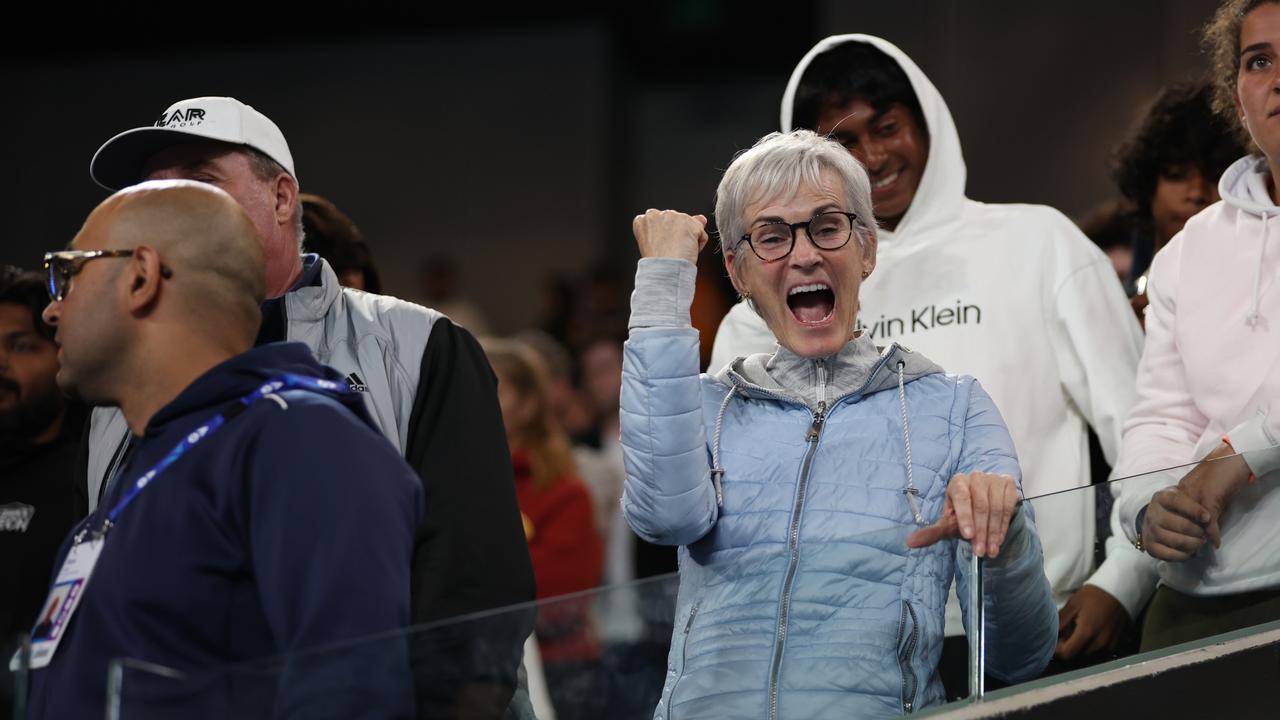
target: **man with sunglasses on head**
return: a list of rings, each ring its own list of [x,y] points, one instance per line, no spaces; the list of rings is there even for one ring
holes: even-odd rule
[[[224,191],[191,181],[154,181],[125,189],[108,198],[89,216],[70,249],[46,255],[50,299],[42,317],[57,330],[59,387],[95,406],[117,408],[135,442],[132,458],[93,511],[63,540],[48,596],[31,637],[31,718],[101,717],[107,705],[108,666],[114,658],[128,658],[186,672],[214,672],[231,664],[286,655],[288,670],[245,681],[217,699],[220,714],[237,718],[273,709],[275,717],[404,717],[413,705],[403,642],[353,645],[340,652],[305,652],[341,641],[399,630],[409,624],[411,555],[422,510],[420,483],[337,372],[323,366],[299,342],[255,346],[265,283],[258,235],[244,210]],[[194,692],[191,706],[166,704],[163,714],[179,718],[212,711],[213,696]],[[155,713],[157,698],[125,688],[139,705]]]
[[[796,66],[781,103],[782,130],[805,126],[840,141],[869,171],[876,219],[881,227],[876,271],[863,286],[858,326],[879,346],[897,341],[932,358],[949,372],[971,374],[984,384],[1007,421],[1023,471],[1023,488],[1027,497],[1089,486],[1091,475],[1087,428],[1093,426],[1108,462],[1116,461],[1122,422],[1135,399],[1135,377],[1143,337],[1109,261],[1066,217],[1048,206],[980,203],[965,197],[966,171],[958,132],[944,99],[918,66],[898,48],[878,37],[842,34],[820,41]],[[1154,586],[1154,566],[1118,536],[1107,542],[1108,560],[1094,573],[1094,540],[1098,523],[1093,493],[1077,491],[1047,501],[1037,516],[1045,554],[1045,569],[1061,611],[1057,659],[1069,660],[1113,647],[1124,625],[1141,610]],[[734,308],[720,326],[710,368],[713,373],[737,356],[773,351],[774,339],[745,301]],[[966,652],[956,602],[949,611],[944,667],[954,658],[960,673],[943,673],[952,697],[962,690]]]
[[[267,297],[256,345],[285,339],[305,343],[322,363],[337,369],[361,396],[376,425],[407,460],[423,482],[425,510],[413,558],[413,622],[431,622],[534,600],[533,576],[516,501],[513,477],[492,371],[473,336],[436,311],[397,299],[343,288],[325,260],[301,253],[303,236],[298,179],[291,152],[281,131],[268,117],[232,97],[203,97],[179,101],[164,111],[155,125],[128,130],[108,140],[93,157],[89,173],[102,186],[113,190],[145,180],[186,179],[218,186],[238,201],[254,223],[262,244]],[[532,611],[472,621],[415,637],[419,717],[501,717],[514,689],[524,640],[533,629]],[[89,436],[88,485],[91,505],[129,463],[128,433],[119,414],[96,410]]]

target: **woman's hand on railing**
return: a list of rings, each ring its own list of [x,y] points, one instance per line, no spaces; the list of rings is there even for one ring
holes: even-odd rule
[[[906,541],[908,547],[915,548],[930,546],[943,539],[959,537],[970,541],[973,553],[980,557],[996,558],[1020,501],[1016,483],[1011,476],[977,472],[955,475],[949,483],[942,517],[933,524],[913,532]]]

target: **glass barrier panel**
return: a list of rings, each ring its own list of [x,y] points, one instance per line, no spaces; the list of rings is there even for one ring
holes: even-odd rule
[[[770,666],[775,644],[786,640],[786,672],[779,675],[776,689],[779,717],[876,717],[942,706],[945,699],[937,667],[942,653],[944,580],[909,603],[901,601],[901,590],[918,582],[898,572],[892,584],[870,581],[886,558],[907,557],[906,538],[916,526],[886,521],[881,529],[848,538],[867,552],[853,561],[838,548],[811,546],[796,561],[787,620],[780,636],[772,615],[742,623],[728,618],[722,608],[743,606],[742,597],[760,596],[763,608],[778,606],[779,586],[772,580],[758,585],[737,566],[697,566],[699,601],[678,606],[679,575],[672,574],[388,634],[229,667],[175,670],[131,659],[113,663],[108,693],[110,717],[119,720],[142,718],[408,717],[431,718],[465,715],[498,716],[515,689],[518,706],[527,707],[543,720],[680,718],[714,706],[735,717],[745,707],[761,712],[769,704]],[[528,643],[518,690],[501,681],[508,629],[525,626],[531,613],[536,617],[534,642]],[[748,699],[717,697],[709,688],[748,676]],[[933,567],[954,573],[955,542],[939,546]],[[493,646],[465,655],[456,653],[461,637],[494,638]],[[867,637],[882,637],[889,657],[867,658]],[[833,589],[843,607],[839,612],[814,598]],[[844,689],[843,695],[811,692],[825,682]],[[673,687],[676,713],[659,700]],[[957,659],[962,684],[967,660],[962,646]]]
[[[717,636],[721,608],[742,600],[735,593],[759,593],[765,609],[774,607],[780,590],[773,581],[753,590],[743,579],[742,566],[708,566],[686,561],[686,576],[698,579],[696,607],[678,604],[680,575],[668,575],[229,667],[176,671],[133,660],[114,664],[109,691],[111,718],[338,716],[437,717],[456,715],[458,704],[481,713],[505,708],[512,691],[543,720],[589,718],[649,718],[670,713],[658,704],[671,685],[727,682],[753,666],[716,664],[744,646],[752,663],[769,664],[775,641],[753,646],[750,635],[735,636],[732,622]],[[1175,485],[1188,466],[1161,470],[1026,500],[1018,511],[1033,523],[1047,559],[1043,565],[1017,554],[1017,533],[1011,533],[1001,556],[974,562],[966,541],[949,541],[934,569],[973,579],[960,589],[984,598],[969,605],[968,627],[974,629],[973,659],[985,664],[984,691],[1126,658],[1140,659],[1140,652],[1174,648],[1230,630],[1280,619],[1280,596],[1269,570],[1277,555],[1262,557],[1226,579],[1246,589],[1244,602],[1194,593],[1196,573],[1216,582],[1219,560],[1230,557],[1244,518],[1272,515],[1272,477],[1240,487],[1220,515],[1221,546],[1204,545],[1183,561],[1157,561],[1137,551],[1118,521],[1102,523],[1104,530],[1120,529],[1109,541],[1091,532],[1112,509],[1147,500],[1162,487]],[[820,637],[829,658],[777,683],[780,715],[794,714],[801,686],[822,668],[838,667],[859,652],[852,636],[876,627],[900,634],[896,661],[857,681],[872,694],[901,696],[901,712],[942,708],[947,698],[964,700],[966,681],[977,680],[964,639],[950,648],[950,664],[961,671],[959,690],[943,694],[940,667],[948,663],[941,606],[922,606],[886,624],[879,584],[862,579],[875,571],[875,562],[845,559],[834,545],[807,545],[794,561],[788,620],[778,637],[787,636],[787,667],[804,667],[805,646],[795,639]],[[886,521],[881,529],[849,537],[848,542],[892,556],[903,553],[912,526]],[[503,680],[513,628],[526,627],[532,615],[536,629],[533,642],[527,643],[519,688]],[[856,617],[872,619],[867,627],[843,624],[835,609],[816,612],[812,592],[825,584],[845,593],[839,603]],[[1093,593],[1109,583],[1101,558],[1120,566],[1121,600]],[[1068,590],[1051,591],[1043,575],[1071,578]],[[854,705],[843,717],[895,714]],[[492,639],[469,652],[460,655],[461,638]],[[1134,620],[1125,606],[1136,601],[1140,608]],[[916,584],[931,576],[918,566]],[[1148,643],[1154,629],[1168,626],[1157,639]],[[1028,602],[1040,589],[1041,607]],[[671,653],[673,637],[681,652]],[[900,585],[890,590],[897,602]]]
[[[678,578],[672,574],[414,628],[404,631],[227,667],[182,671],[124,658],[113,665],[108,690],[109,715],[114,718],[418,717],[499,716],[515,692],[523,698],[516,703],[536,709],[538,718],[651,718],[665,679]],[[512,629],[527,626],[530,615],[536,616],[537,633],[527,648],[519,687],[502,681],[506,667],[514,668],[522,658],[507,656]]]
[[[1280,546],[1271,546],[1280,514],[1280,472],[1249,480],[1248,467],[1237,454],[1154,470],[1095,485],[1029,498],[1021,507],[1031,509],[1044,551],[1046,576],[1059,579],[1052,593],[1058,613],[1053,657],[1044,671],[1018,681],[1047,678],[1118,661],[1134,662],[1202,645],[1216,636],[1280,621]],[[987,661],[986,690],[1008,687],[1010,678],[990,672],[1007,631],[995,614],[997,588],[1007,570],[1008,557],[982,560],[987,595],[984,652]],[[1138,511],[1144,512],[1154,536],[1141,537],[1143,549],[1138,550]]]
[[[111,662],[108,668],[106,683],[107,706],[105,716],[109,720],[117,720],[122,717],[141,718],[184,717],[196,718],[211,717],[226,708],[216,701],[220,696],[201,687],[208,678],[198,678],[171,668],[135,659],[119,658]]]
[[[1211,622],[1194,622],[1171,647],[1228,630],[1216,620],[1228,613],[1240,628],[1280,618],[1280,600],[1224,609],[1219,598],[1184,593],[1188,568],[1206,571],[1238,541],[1240,518],[1256,512],[1270,516],[1271,486],[1263,480],[1240,489],[1221,515],[1222,547],[1201,546],[1195,559],[1159,563],[1133,551],[1127,556],[1151,567],[1148,574],[1127,568],[1117,575],[1155,601],[1133,621],[1121,606],[1121,618],[1069,653],[1076,632],[1115,615],[1117,602],[1084,612],[1079,587],[1090,588],[1104,546],[1113,560],[1134,549],[1127,535],[1097,545],[1090,530],[1113,496],[1123,507],[1177,481],[1188,468],[1170,468],[1105,484],[1031,498],[1021,504],[1022,522],[1032,519],[1042,545],[1048,562],[1025,568],[1011,543],[998,558],[983,560],[975,573],[966,541],[948,540],[933,553],[906,550],[906,538],[917,526],[884,519],[878,528],[831,543],[802,543],[808,524],[799,526],[802,553],[774,552],[717,566],[699,564],[694,554],[685,559],[685,594],[678,573],[225,667],[174,669],[126,658],[112,664],[106,694],[110,718],[427,717],[500,714],[512,698],[544,720],[663,717],[689,715],[723,703],[727,716],[777,703],[780,716],[824,716],[805,695],[818,682],[843,689],[827,704],[843,717],[881,716],[933,709],[968,696],[970,646],[985,669],[985,691],[1140,653],[1156,612],[1178,621],[1194,611]],[[967,603],[975,644],[945,640],[942,600],[952,579],[984,601]],[[859,671],[869,636],[895,637],[894,657],[874,659],[874,671]],[[717,698],[707,688],[731,685],[758,672],[756,699]],[[1261,560],[1234,581],[1270,594],[1277,583]],[[511,638],[531,624],[537,629],[523,656],[525,673],[517,682]],[[723,608],[748,606],[758,598],[762,618],[753,630]],[[1043,574],[1072,578],[1069,591],[1049,592]],[[786,577],[787,621],[773,625],[782,591],[778,577]],[[772,675],[776,646],[783,646],[786,672]],[[891,583],[875,576],[885,567],[905,567]],[[1050,597],[1037,608],[1030,602],[1038,587]],[[929,563],[894,565],[902,557],[927,558]],[[756,585],[747,571],[765,569]],[[785,527],[773,540],[787,545]],[[821,507],[821,489],[809,501]],[[903,587],[915,598],[904,603]],[[953,677],[943,689],[948,666]]]

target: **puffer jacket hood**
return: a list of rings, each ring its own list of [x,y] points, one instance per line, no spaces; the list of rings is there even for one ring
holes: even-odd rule
[[[759,353],[741,358],[723,368],[715,377],[721,382],[736,387],[747,393],[763,390],[804,404],[813,411],[821,403],[828,403],[854,393],[870,394],[895,387],[902,381],[909,382],[928,374],[944,372],[942,368],[922,355],[896,343],[884,348],[877,347],[866,333],[861,333],[832,357],[818,359],[804,358],[779,345],[773,354]]]
[[[880,229],[880,243],[892,243],[899,237],[909,241],[934,227],[954,221],[959,218],[964,208],[967,171],[962,153],[958,131],[948,107],[938,90],[918,66],[898,47],[881,38],[864,34],[847,34],[828,37],[818,43],[805,55],[793,71],[782,99],[780,125],[784,132],[791,132],[796,93],[803,75],[816,56],[842,45],[855,42],[872,45],[897,62],[907,76],[920,104],[929,137],[929,151],[926,166],[912,203],[893,231]]]
[[[1258,253],[1254,271],[1252,300],[1244,320],[1251,327],[1258,325],[1263,267],[1271,220],[1280,212],[1266,185],[1270,174],[1267,158],[1250,155],[1237,160],[1225,171],[1219,182],[1219,193],[1224,202],[1244,212],[1262,218],[1262,232],[1258,234]]]

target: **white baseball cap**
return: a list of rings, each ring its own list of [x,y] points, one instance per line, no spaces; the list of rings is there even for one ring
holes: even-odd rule
[[[230,97],[201,97],[180,101],[170,106],[152,126],[131,129],[114,136],[99,148],[91,161],[90,174],[94,181],[109,190],[115,190],[141,182],[144,163],[155,153],[172,146],[212,140],[251,147],[274,160],[296,179],[292,156],[286,141],[278,126],[267,117],[250,106]]]

